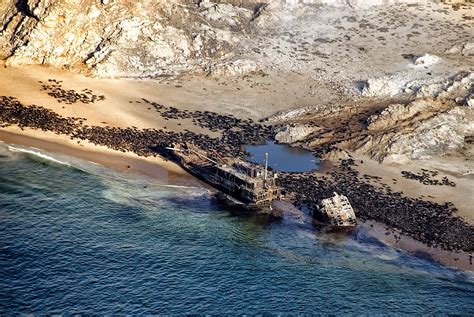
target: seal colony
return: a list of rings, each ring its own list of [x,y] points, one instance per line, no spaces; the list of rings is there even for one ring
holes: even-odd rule
[[[474,231],[472,226],[460,217],[454,215],[456,208],[448,202],[442,204],[418,198],[408,198],[403,193],[394,191],[375,177],[361,174],[354,169],[361,163],[351,159],[340,159],[339,164],[323,175],[317,172],[295,173],[280,173],[278,184],[283,188],[283,195],[301,209],[315,210],[321,199],[332,196],[333,191],[348,196],[358,218],[362,220],[375,220],[385,224],[428,245],[445,250],[474,252]],[[24,104],[13,97],[4,96],[0,98],[0,127],[16,126],[22,129],[29,128],[52,132],[70,137],[73,141],[87,140],[97,145],[102,145],[121,152],[133,152],[142,157],[163,155],[161,151],[164,145],[191,143],[197,147],[218,153],[224,156],[231,156],[245,158],[246,154],[243,146],[247,144],[255,144],[274,137],[275,126],[255,122],[251,119],[242,120],[230,115],[225,115],[207,111],[186,111],[162,105],[160,103],[147,100],[138,101],[154,107],[158,115],[168,120],[190,120],[198,126],[213,128],[216,136],[193,132],[187,129],[183,132],[169,131],[165,129],[139,129],[135,127],[122,128],[109,126],[88,126],[86,118],[72,117],[63,117],[55,112],[40,106]],[[386,234],[391,234],[389,229]]]
[[[74,104],[80,102],[84,104],[94,103],[100,101],[105,100],[105,95],[97,95],[93,94],[91,90],[86,88],[79,92],[72,89],[66,90],[62,88],[62,82],[54,79],[48,79],[48,83],[39,82],[42,86],[42,91],[46,91],[48,95],[56,99],[58,103]]]

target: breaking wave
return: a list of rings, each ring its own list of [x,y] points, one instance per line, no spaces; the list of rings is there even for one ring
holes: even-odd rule
[[[27,155],[31,155],[43,160],[67,166],[71,166],[71,164],[67,162],[63,161],[60,160],[46,154],[45,154],[38,149],[34,148],[25,148],[8,145],[8,150],[12,152],[17,152],[23,153]]]

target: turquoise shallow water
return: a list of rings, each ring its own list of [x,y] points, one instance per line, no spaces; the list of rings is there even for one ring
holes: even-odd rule
[[[117,313],[140,314],[163,313],[337,313],[369,314],[384,313],[456,313],[470,315],[474,314],[474,280],[470,275],[445,268],[434,263],[401,253],[379,244],[360,231],[347,236],[318,233],[312,226],[290,218],[271,222],[260,219],[236,217],[214,202],[204,189],[162,186],[159,181],[109,170],[93,164],[63,157],[56,161],[0,144],[0,315],[10,315],[20,313]]]

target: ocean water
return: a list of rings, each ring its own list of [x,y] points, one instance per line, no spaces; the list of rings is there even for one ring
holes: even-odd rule
[[[256,163],[262,163],[265,159],[265,153],[269,153],[268,161],[268,165],[277,171],[290,172],[307,172],[318,168],[320,163],[319,159],[315,158],[312,152],[299,148],[294,148],[284,144],[278,144],[272,141],[268,141],[264,144],[260,145],[252,145],[244,147],[251,155],[249,161]]]
[[[400,313],[435,314],[457,313],[471,316],[474,312],[474,279],[471,275],[446,268],[434,263],[399,252],[380,244],[359,230],[351,234],[326,234],[318,231],[305,221],[287,217],[278,221],[235,216],[214,201],[206,190],[198,188],[167,186],[154,179],[113,171],[92,163],[0,143],[0,316],[23,313],[48,314],[154,314],[158,313],[261,314],[311,313],[364,314]]]

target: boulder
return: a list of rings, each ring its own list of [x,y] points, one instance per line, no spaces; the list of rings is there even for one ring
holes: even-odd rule
[[[407,82],[405,78],[395,75],[390,76],[386,76],[378,78],[373,78],[369,79],[362,83],[359,87],[361,95],[367,97],[391,96],[395,96],[403,92],[403,88]]]
[[[416,57],[413,61],[413,64],[416,66],[420,66],[427,67],[438,63],[441,62],[441,58],[435,55],[428,54],[424,54],[424,55]]]
[[[290,124],[292,125],[287,125],[283,127],[276,133],[275,138],[278,142],[283,143],[293,143],[304,140],[311,134],[320,129],[316,126],[312,126],[307,124]]]
[[[445,51],[446,54],[459,54],[465,56],[469,56],[474,55],[474,42],[465,42],[467,43],[457,44],[455,45]]]

